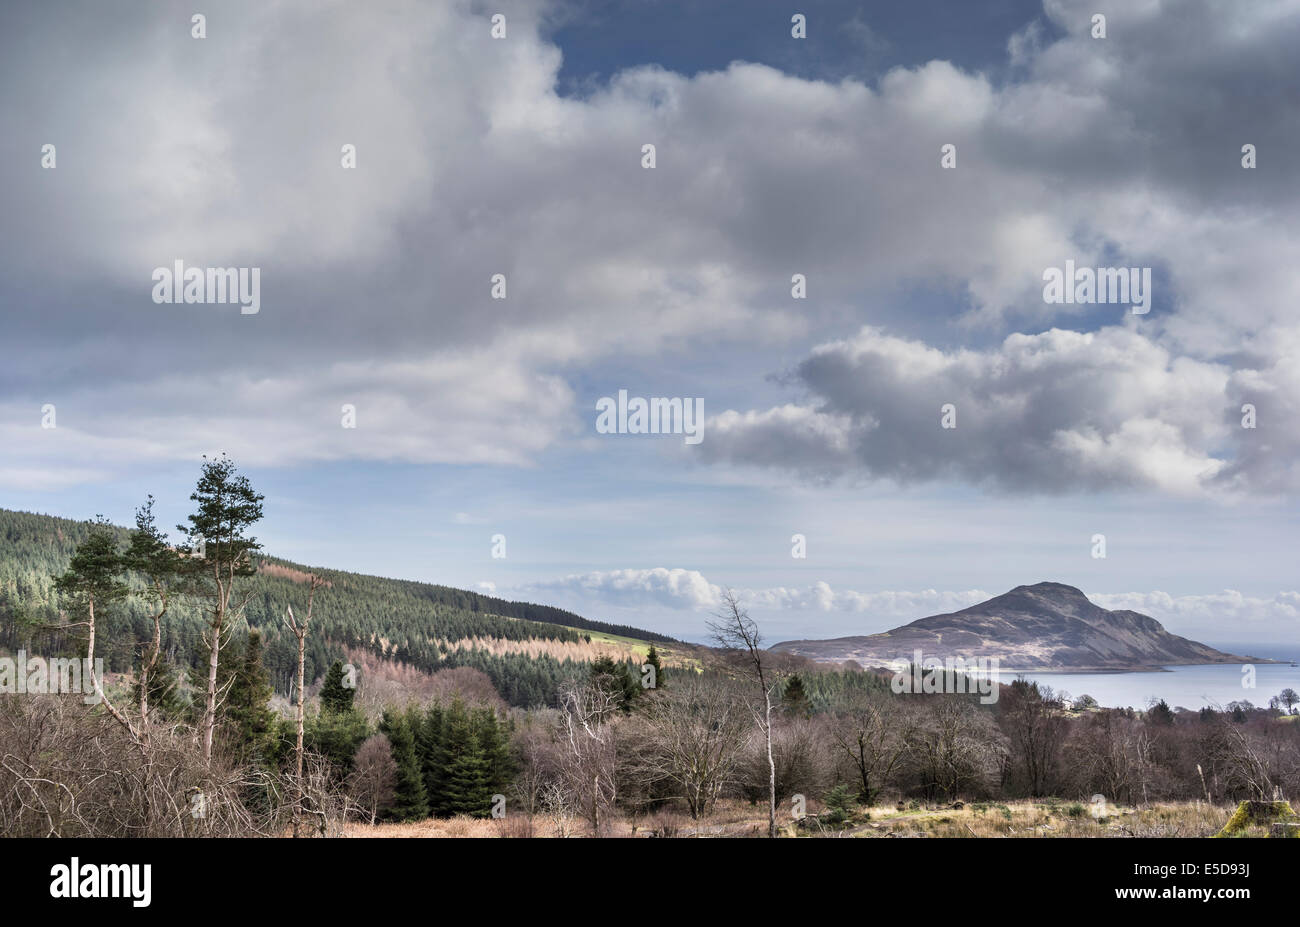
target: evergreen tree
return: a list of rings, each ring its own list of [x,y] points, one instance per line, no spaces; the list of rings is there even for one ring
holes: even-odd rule
[[[1173,711],[1163,698],[1148,708],[1148,718],[1154,724],[1164,726],[1172,725],[1175,719]]]
[[[643,691],[638,679],[634,678],[631,670],[626,662],[615,662],[610,656],[602,656],[591,663],[589,675],[592,682],[604,690],[612,693],[616,696],[619,708],[624,712],[630,712],[634,701]]]
[[[479,740],[464,706],[457,699],[447,714],[445,721],[446,776],[442,784],[445,812],[450,815],[463,814],[485,818],[490,812],[491,793],[488,769]]]
[[[784,688],[782,696],[783,706],[786,712],[795,715],[807,716],[810,711],[810,703],[802,679],[798,674],[794,674],[788,680]]]
[[[217,721],[221,649],[225,646],[229,625],[242,614],[242,606],[232,606],[236,578],[250,578],[258,572],[251,558],[261,550],[261,545],[247,532],[263,515],[261,494],[255,492],[246,477],[238,474],[232,461],[224,455],[216,460],[204,459],[198,484],[189,499],[197,504],[195,512],[188,516],[189,526],[177,526],[187,539],[178,549],[186,560],[196,593],[207,600],[207,673],[204,688],[203,744],[205,761],[211,758],[212,741]]]
[[[651,643],[645,660],[645,664],[653,667],[655,684],[653,688],[660,689],[664,688],[665,682],[665,676],[660,657],[653,643]]]
[[[267,762],[277,753],[274,742],[277,736],[276,715],[268,705],[273,692],[268,673],[262,663],[263,637],[259,630],[251,628],[242,654],[222,665],[219,677],[219,688],[225,688],[225,696],[220,706],[219,722],[223,735],[229,739],[240,757],[250,762]]]
[[[117,576],[124,569],[114,527],[100,515],[89,524],[89,532],[85,541],[78,546],[66,571],[54,580],[54,588],[65,597],[74,616],[80,619],[69,626],[85,629],[80,635],[86,640],[86,659],[95,659],[96,636],[106,619],[105,610],[110,603],[123,599],[128,595],[129,589]]]
[[[169,663],[158,661],[147,675],[148,699],[149,712],[151,717],[158,714],[168,719],[178,719],[184,716],[191,707],[188,699],[182,692],[180,675]],[[140,695],[141,679],[138,673],[131,683],[132,700],[137,705],[141,703]]]
[[[485,707],[479,713],[475,727],[480,749],[484,760],[489,794],[505,794],[515,774],[517,766],[510,748],[510,735],[512,726],[502,726],[494,709]]]
[[[365,716],[358,710],[351,708],[345,711],[321,711],[318,715],[306,717],[304,741],[307,750],[321,755],[330,762],[331,772],[336,781],[341,781],[352,772],[354,759],[358,750],[371,733],[370,725]]]
[[[443,786],[446,774],[446,753],[444,741],[444,710],[439,702],[433,701],[420,723],[417,738],[417,747],[431,815],[445,816],[447,812]]]
[[[122,558],[123,567],[140,577],[145,583],[145,599],[152,603],[149,617],[150,633],[141,648],[139,662],[133,684],[133,698],[145,720],[157,708],[161,708],[164,714],[176,717],[185,707],[180,699],[173,670],[162,659],[163,623],[174,597],[187,589],[187,565],[157,526],[153,512],[154,498],[149,494],[144,505],[136,510],[136,529],[131,533],[129,545]]]
[[[392,756],[397,768],[394,786],[394,804],[389,813],[391,818],[398,821],[420,820],[429,816],[428,803],[409,714],[385,710],[379,730],[388,737]]]
[[[344,686],[345,676],[343,665],[340,660],[335,660],[326,675],[320,694],[321,708],[323,713],[346,713],[352,710],[356,689]]]

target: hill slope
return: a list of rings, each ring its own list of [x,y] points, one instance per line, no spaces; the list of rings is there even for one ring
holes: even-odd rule
[[[784,641],[770,649],[806,656],[821,661],[854,660],[864,665],[883,665],[912,658],[918,648],[928,657],[998,658],[1004,668],[1026,670],[1137,670],[1177,664],[1273,662],[1221,652],[1198,642],[1169,633],[1156,619],[1130,610],[1109,611],[1090,602],[1080,589],[1059,583],[1047,582],[1017,588],[961,611],[924,618],[880,634],[823,640]]]
[[[296,646],[280,622],[289,603],[300,609],[305,603],[304,584],[309,568],[330,584],[318,594],[307,656],[308,678],[315,678],[352,646],[429,671],[467,665],[486,672],[506,700],[519,705],[550,703],[558,680],[579,670],[586,636],[612,636],[672,644],[673,638],[636,628],[591,620],[559,608],[505,600],[451,587],[304,566],[265,555],[246,589],[253,593],[245,613],[249,624],[262,630],[266,638],[264,661],[278,690],[285,693],[296,670]],[[0,509],[0,648],[12,651],[24,646],[33,652],[71,653],[78,644],[67,636],[35,632],[35,624],[55,622],[59,616],[52,578],[65,569],[77,545],[88,535],[86,522]],[[99,650],[110,672],[127,672],[134,664],[134,646],[148,635],[146,603],[133,597],[101,617]],[[193,667],[204,652],[199,638],[204,620],[195,607],[180,604],[169,613],[162,645],[170,663]],[[547,643],[550,653],[538,653],[538,647],[509,646],[536,641]],[[483,641],[507,642],[488,651]]]

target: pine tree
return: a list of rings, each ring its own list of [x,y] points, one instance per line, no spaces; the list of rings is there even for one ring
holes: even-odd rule
[[[645,661],[645,665],[653,666],[655,689],[660,689],[664,688],[665,680],[665,676],[660,657],[655,647],[652,642],[649,648]]]
[[[639,681],[633,677],[631,670],[626,662],[615,662],[610,656],[601,656],[591,663],[589,675],[592,682],[604,690],[611,692],[617,697],[619,708],[626,713],[631,711],[632,704],[642,691]]]
[[[104,609],[112,602],[124,599],[130,590],[117,576],[124,568],[113,525],[99,515],[90,525],[88,537],[76,550],[66,571],[55,579],[53,587],[69,601],[72,612],[82,619],[71,626],[85,628],[86,656],[93,672],[97,632],[105,621]]]
[[[443,816],[447,814],[443,786],[446,774],[446,764],[444,710],[436,700],[429,707],[420,724],[417,736],[417,747],[431,815]]]
[[[151,717],[155,712],[168,719],[177,719],[183,716],[190,707],[187,697],[182,693],[180,676],[169,663],[159,661],[147,675],[147,703]],[[141,704],[141,674],[137,673],[131,684],[132,701],[137,705]]]
[[[304,739],[307,750],[325,757],[330,762],[332,774],[336,781],[341,781],[352,772],[354,758],[361,745],[372,733],[369,723],[364,714],[358,710],[351,708],[344,712],[323,711],[306,719]]]
[[[501,724],[494,709],[485,707],[479,713],[476,726],[476,733],[485,764],[489,794],[504,794],[514,777],[516,770],[515,759],[510,749],[510,728]]]
[[[352,711],[356,689],[344,686],[345,676],[343,665],[341,661],[335,660],[326,675],[320,694],[322,712],[339,714]]]
[[[268,674],[262,662],[263,644],[262,632],[254,628],[249,631],[243,654],[221,666],[220,685],[225,688],[225,697],[220,707],[219,721],[223,734],[230,739],[239,756],[248,761],[265,763],[274,757],[277,732],[275,713],[268,707],[273,691]]]
[[[420,820],[429,816],[427,798],[415,744],[415,739],[408,714],[385,711],[380,726],[381,731],[388,737],[392,756],[397,768],[394,786],[394,803],[390,813],[391,818],[398,821]]]
[[[185,707],[176,690],[174,672],[162,659],[163,622],[174,598],[188,588],[188,565],[157,526],[153,512],[154,498],[149,494],[144,504],[136,510],[136,528],[131,534],[128,547],[122,558],[123,567],[137,575],[145,584],[145,599],[151,603],[149,621],[153,630],[142,646],[133,688],[133,697],[144,722],[155,707],[162,707],[164,714],[176,717]]]
[[[790,714],[806,716],[810,711],[810,705],[803,681],[797,673],[789,678],[784,688],[782,698],[784,709]]]
[[[224,455],[216,460],[205,459],[197,486],[189,498],[197,504],[195,513],[188,516],[189,527],[177,526],[187,539],[178,549],[188,562],[198,593],[207,600],[207,671],[204,712],[202,723],[204,758],[210,760],[218,710],[220,654],[231,620],[240,617],[242,606],[232,606],[236,578],[251,578],[257,573],[252,557],[261,551],[261,544],[246,532],[262,517],[262,495],[255,492],[246,477],[238,474],[232,461]]]
[[[484,817],[490,813],[491,791],[489,784],[487,764],[469,716],[457,699],[446,717],[446,776],[442,784],[445,801],[445,813],[452,815],[461,814]]]
[[[1174,713],[1168,704],[1164,699],[1160,700],[1148,708],[1148,718],[1153,724],[1165,726],[1172,725],[1175,719]]]

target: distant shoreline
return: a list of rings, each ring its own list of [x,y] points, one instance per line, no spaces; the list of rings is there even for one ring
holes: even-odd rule
[[[1114,667],[1055,667],[1045,668],[1023,667],[998,667],[999,674],[1071,675],[1120,675],[1134,673],[1169,673],[1174,671],[1169,667],[1207,666],[1284,665],[1290,665],[1292,661],[1262,658],[1237,661],[1215,661],[1188,663],[1167,663],[1154,666]],[[878,663],[864,664],[850,658],[850,662],[857,662],[865,670],[898,670],[897,665]],[[819,660],[817,662],[835,663],[845,661]]]

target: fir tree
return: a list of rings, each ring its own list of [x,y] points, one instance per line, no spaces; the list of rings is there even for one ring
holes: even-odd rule
[[[642,688],[638,680],[634,678],[627,662],[615,662],[610,656],[602,656],[592,662],[589,673],[591,681],[604,690],[613,693],[618,701],[618,707],[624,712],[630,712],[634,701],[642,693]]]
[[[1168,726],[1173,724],[1175,719],[1173,711],[1163,698],[1148,708],[1148,718],[1154,724],[1164,726]]]
[[[262,662],[263,642],[262,632],[254,628],[249,631],[242,655],[222,665],[218,683],[225,689],[225,696],[220,706],[219,722],[224,735],[229,738],[240,756],[249,761],[266,762],[274,757],[277,732],[275,713],[269,708],[269,701],[273,693],[268,674]]]
[[[326,675],[320,694],[321,708],[323,713],[345,713],[352,710],[356,689],[344,686],[345,676],[343,665],[341,661],[335,659]]]
[[[649,648],[645,661],[645,664],[653,668],[654,689],[663,689],[665,682],[665,676],[660,657],[655,647],[652,642]]]
[[[394,786],[394,803],[389,813],[391,818],[398,821],[420,820],[429,816],[428,802],[415,744],[415,739],[408,714],[385,711],[379,729],[388,737],[392,756],[397,768]]]
[[[464,814],[485,818],[490,812],[491,792],[489,784],[489,774],[480,743],[470,719],[463,706],[457,700],[446,718],[446,775],[442,784],[445,812],[451,815]]]
[[[358,710],[350,708],[345,711],[323,711],[306,719],[304,740],[307,750],[325,757],[330,763],[332,775],[336,781],[341,781],[352,773],[355,754],[372,732],[366,717]]]
[[[489,794],[505,793],[516,772],[516,763],[510,748],[510,727],[501,724],[494,709],[485,707],[479,713],[476,726],[476,732],[481,752],[484,760]]]
[[[798,674],[794,674],[788,680],[784,688],[782,698],[784,710],[789,714],[805,716],[810,713],[810,704],[802,679]]]
[[[446,774],[446,754],[444,742],[444,710],[439,702],[434,701],[430,706],[421,721],[417,736],[417,748],[431,814],[444,817],[447,813],[443,786]]]
[[[178,719],[184,716],[191,707],[187,697],[182,693],[180,676],[170,664],[159,661],[147,675],[148,698],[147,703],[151,718],[156,713],[168,719]],[[137,674],[131,684],[132,701],[136,704],[141,704],[141,674]]]

